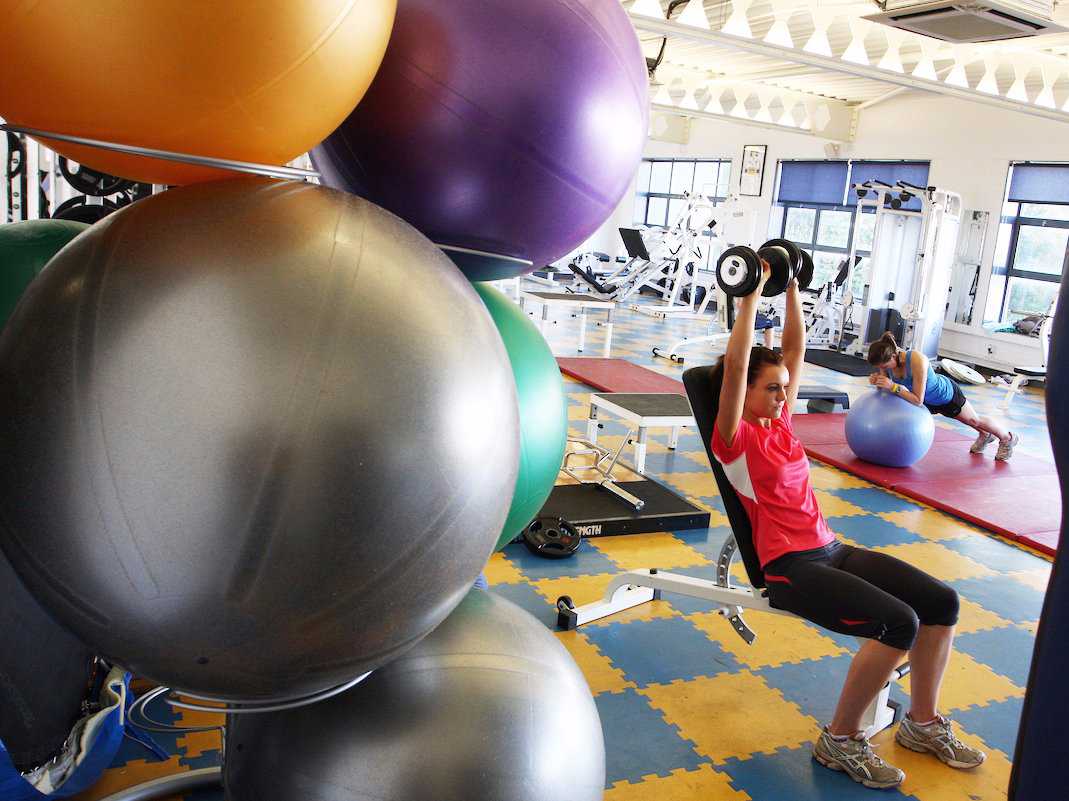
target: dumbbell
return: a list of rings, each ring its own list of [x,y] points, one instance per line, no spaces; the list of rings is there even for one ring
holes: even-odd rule
[[[783,293],[792,278],[798,278],[800,287],[805,289],[811,280],[813,269],[812,259],[794,243],[785,239],[773,239],[768,241],[757,250],[742,246],[732,247],[725,251],[718,260],[716,272],[718,283],[723,291],[730,296],[739,297],[752,293],[757,287],[760,277],[762,259],[770,264],[771,274],[762,291],[763,297],[772,297]]]

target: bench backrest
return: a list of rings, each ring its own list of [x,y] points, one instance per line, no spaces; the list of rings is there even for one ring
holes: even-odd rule
[[[719,388],[714,387],[712,379],[713,366],[700,366],[686,370],[682,377],[698,430],[704,445],[722,500],[732,530],[751,585],[756,588],[765,588],[765,581],[753,542],[753,533],[748,516],[721,465],[712,452],[711,441],[718,408]]]

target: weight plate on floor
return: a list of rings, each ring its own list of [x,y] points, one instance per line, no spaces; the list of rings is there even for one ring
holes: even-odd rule
[[[547,558],[563,558],[573,555],[581,545],[581,536],[573,525],[558,517],[544,516],[535,519],[525,530],[523,535],[525,544],[532,553]]]

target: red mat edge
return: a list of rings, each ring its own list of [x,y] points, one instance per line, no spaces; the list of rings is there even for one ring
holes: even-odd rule
[[[1060,531],[1048,531],[1046,532],[1039,532],[1026,535],[1021,535],[1016,538],[1017,541],[1033,549],[1052,557],[1056,556],[1056,547],[1052,547],[1043,540],[1037,538],[1051,535],[1055,543],[1059,541]]]

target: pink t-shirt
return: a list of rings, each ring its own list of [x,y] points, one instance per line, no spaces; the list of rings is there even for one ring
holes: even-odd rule
[[[772,421],[769,429],[741,420],[732,446],[727,447],[714,424],[712,449],[747,513],[752,526],[755,549],[762,567],[786,553],[808,550],[826,545],[835,538],[820,510],[810,480],[809,463],[801,443],[793,432],[790,411],[785,408],[781,417]]]

